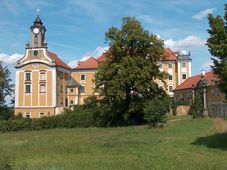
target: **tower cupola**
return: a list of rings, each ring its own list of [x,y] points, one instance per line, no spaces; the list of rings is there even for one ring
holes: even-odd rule
[[[44,25],[43,24],[43,23],[40,18],[38,14],[34,22],[33,21],[33,25],[30,28],[32,35],[31,49],[32,48],[38,48],[47,47],[47,43],[45,43],[45,35],[46,29]]]

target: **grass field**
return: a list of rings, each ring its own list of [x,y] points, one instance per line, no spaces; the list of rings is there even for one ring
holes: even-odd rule
[[[63,129],[59,129],[40,131],[25,132],[9,133],[0,133],[0,160],[8,159],[15,169],[44,170],[69,170],[84,169],[99,170],[106,169],[115,170],[128,169],[132,170],[145,169],[157,169],[162,170],[169,169],[175,170],[180,169],[184,170],[191,169],[203,169],[207,170],[212,169],[222,170],[227,169],[227,134],[215,134],[212,127],[212,121],[209,119],[200,119],[194,120],[188,119],[186,120],[174,121],[166,124],[163,128],[153,129],[149,129],[145,126],[140,126],[113,128],[93,128]]]

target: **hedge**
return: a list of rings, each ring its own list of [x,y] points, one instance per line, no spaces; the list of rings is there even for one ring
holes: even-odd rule
[[[44,117],[39,119],[34,119],[26,118],[10,120],[1,120],[0,123],[0,132],[22,131],[33,130],[51,129],[56,128],[66,128],[85,127],[89,127],[94,125],[94,121],[92,113],[89,112],[85,110],[86,111],[81,111],[77,113],[65,113],[60,115],[48,117]]]

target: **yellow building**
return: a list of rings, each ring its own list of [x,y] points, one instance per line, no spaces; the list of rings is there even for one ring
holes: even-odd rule
[[[21,113],[25,117],[38,118],[44,116],[49,116],[61,113],[63,109],[67,104],[67,89],[68,81],[70,77],[71,73],[71,68],[64,63],[57,55],[49,51],[45,42],[45,35],[46,29],[38,15],[30,29],[31,31],[31,44],[26,44],[26,52],[24,57],[17,62],[16,67],[16,79],[15,102],[15,114]]]
[[[93,57],[88,58],[87,60],[78,62],[78,66],[76,68],[72,69],[67,65],[55,54],[49,51],[48,50],[47,43],[45,43],[45,35],[46,29],[38,15],[30,29],[31,31],[31,44],[26,44],[26,52],[24,57],[17,62],[16,67],[16,79],[15,102],[15,114],[22,113],[23,117],[39,118],[43,116],[49,116],[62,113],[63,109],[69,106],[84,104],[84,99],[90,96],[99,94],[94,93],[94,86],[95,88],[94,77],[98,67],[99,63],[106,59],[105,58],[104,54],[97,59]],[[167,90],[170,96],[173,96],[173,89],[187,78],[191,76],[191,63],[190,54],[184,53],[174,52],[170,49],[165,49],[166,56],[157,63],[161,71],[168,73],[168,79],[166,80]],[[160,87],[164,87],[163,82],[158,82]]]

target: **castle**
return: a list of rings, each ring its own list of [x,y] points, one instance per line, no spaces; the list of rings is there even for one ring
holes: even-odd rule
[[[15,107],[15,114],[22,113],[23,117],[38,118],[45,116],[50,116],[62,113],[65,108],[70,106],[83,104],[85,98],[94,95],[99,95],[93,91],[95,85],[93,80],[99,64],[101,62],[105,59],[104,54],[97,58],[91,57],[84,61],[78,62],[78,66],[75,68],[71,68],[66,64],[54,53],[48,50],[47,44],[45,40],[45,36],[46,28],[38,15],[30,28],[31,32],[31,43],[26,44],[26,51],[24,57],[19,60],[16,65],[16,74]],[[186,79],[191,76],[191,61],[190,54],[187,53],[175,52],[168,48],[164,50],[168,57],[158,60],[159,70],[168,73],[168,77],[166,80],[168,94],[172,97],[173,95],[173,90]],[[158,82],[160,87],[164,86],[163,82]]]

